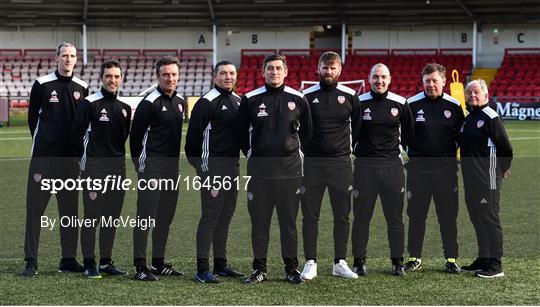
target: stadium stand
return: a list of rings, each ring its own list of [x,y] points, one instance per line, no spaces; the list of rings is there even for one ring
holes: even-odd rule
[[[155,82],[154,65],[157,58],[166,55],[178,56],[181,60],[180,77],[178,92],[186,96],[199,96],[211,88],[212,70],[211,50],[186,50],[164,49],[157,50],[125,49],[89,49],[87,66],[82,64],[80,55],[74,74],[89,82],[91,93],[99,89],[99,71],[101,62],[105,59],[114,58],[120,61],[124,69],[124,84],[121,91],[121,96],[136,96]],[[370,69],[374,64],[381,62],[388,65],[392,74],[390,90],[402,96],[409,97],[423,90],[420,75],[425,63],[436,62],[447,67],[449,73],[454,69],[459,71],[461,82],[466,82],[471,75],[472,66],[471,49],[356,49],[348,52],[341,80],[346,81],[362,79],[366,80]],[[0,80],[3,84],[0,88],[0,96],[9,98],[11,108],[24,108],[28,106],[28,97],[33,83],[36,78],[54,71],[56,67],[53,49],[0,49]],[[518,97],[523,101],[537,101],[540,96],[540,48],[528,48],[524,49],[507,49],[500,68],[490,86],[491,96],[496,96],[503,100]],[[318,77],[316,73],[318,57],[326,50],[312,49],[244,49],[241,53],[241,62],[238,75],[237,92],[241,95],[265,83],[260,70],[265,55],[272,53],[279,53],[287,57],[289,68],[288,85],[298,89],[302,81],[317,81]],[[529,82],[517,84],[512,80],[520,80],[528,77]],[[363,92],[370,90],[367,81]],[[444,91],[449,92],[449,81]]]
[[[511,101],[517,98],[523,102],[531,102],[540,101],[540,48],[528,48],[526,49],[506,49],[502,63],[493,81],[489,86],[489,90],[492,96],[497,96],[499,101]]]
[[[180,78],[178,92],[187,96],[199,96],[211,88],[211,81],[212,65],[210,57],[210,50],[150,50],[128,49],[90,49],[88,53],[88,61],[86,65],[82,65],[82,58],[80,54],[75,69],[75,75],[88,82],[90,86],[90,92],[95,92],[100,88],[99,77],[100,66],[103,60],[113,58],[119,60],[124,70],[124,84],[121,91],[121,96],[136,96],[155,82],[155,74],[154,69],[156,59],[165,55],[177,56],[181,59]],[[0,54],[0,80],[3,84],[0,88],[0,96],[11,97],[10,106],[14,108],[23,108],[28,106],[28,97],[32,86],[37,77],[53,72],[56,68],[54,56],[54,49],[1,49]]]
[[[447,67],[449,73],[456,68],[464,81],[471,73],[472,66],[471,49],[465,49],[357,49],[347,55],[341,79],[343,81],[349,81],[362,79],[366,80],[372,65],[379,63],[384,63],[389,66],[392,76],[392,82],[390,86],[390,90],[402,96],[409,97],[422,90],[421,72],[426,64],[432,62],[437,62]],[[289,74],[287,78],[287,85],[298,89],[302,81],[317,81],[318,77],[316,73],[318,59],[321,53],[327,50],[307,49],[280,49],[279,53],[286,56],[289,68]],[[241,67],[238,80],[237,92],[241,94],[263,84],[264,80],[261,74],[261,68],[265,53],[271,53],[277,50],[242,50]],[[367,81],[364,91],[369,91],[369,85]],[[449,92],[449,81],[444,91]]]

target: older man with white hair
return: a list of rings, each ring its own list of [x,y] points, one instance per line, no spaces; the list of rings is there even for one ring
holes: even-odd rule
[[[489,98],[487,85],[484,80],[479,79],[469,82],[465,89],[466,102],[469,113],[460,131],[459,137],[462,159],[462,170],[465,192],[465,199],[470,219],[475,229],[478,246],[478,257],[471,265],[462,267],[463,271],[475,272],[477,276],[485,278],[492,278],[504,276],[500,259],[503,255],[503,234],[499,216],[500,204],[500,191],[503,178],[508,178],[513,155],[513,151],[502,120],[494,109],[488,105]]]

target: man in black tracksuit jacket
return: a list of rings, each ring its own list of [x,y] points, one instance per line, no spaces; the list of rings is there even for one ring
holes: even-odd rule
[[[337,83],[341,72],[341,58],[335,52],[326,52],[320,56],[318,67],[321,82],[303,91],[309,103],[313,122],[313,138],[304,148],[305,159],[304,164],[304,183],[305,191],[301,199],[303,218],[303,228],[304,250],[306,261],[302,274],[303,278],[309,280],[317,276],[317,248],[318,226],[322,199],[327,186],[334,218],[333,234],[334,238],[334,260],[333,275],[348,278],[358,278],[357,274],[351,271],[346,262],[347,248],[349,233],[349,218],[351,207],[350,197],[352,189],[351,139],[356,139],[361,121],[360,114],[361,108],[356,92],[352,89]]]
[[[201,200],[201,216],[198,227],[196,239],[197,245],[197,273],[194,280],[204,283],[217,283],[221,281],[213,275],[237,277],[245,275],[233,270],[227,263],[226,249],[229,226],[236,207],[238,191],[236,184],[239,174],[239,147],[235,133],[236,117],[241,98],[233,90],[236,80],[236,68],[230,61],[221,61],[216,64],[213,75],[215,87],[200,98],[196,103],[191,113],[186,139],[185,150],[189,163],[195,168],[203,183],[207,180],[212,188],[202,188],[200,192]],[[209,248],[213,245],[214,265],[213,274],[209,270]]]
[[[276,207],[280,228],[281,250],[286,272],[286,280],[292,283],[304,282],[298,270],[296,219],[299,207],[299,198],[302,176],[301,145],[309,142],[312,132],[312,123],[309,106],[303,94],[286,86],[284,82],[287,72],[285,57],[278,55],[271,55],[264,60],[263,69],[266,85],[246,94],[242,99],[238,114],[239,133],[241,148],[247,158],[247,172],[251,179],[248,186],[248,210],[251,218],[252,228],[251,234],[254,257],[253,266],[254,272],[244,283],[253,284],[266,280],[266,266],[270,224],[274,207]]]
[[[122,180],[126,177],[125,164],[125,143],[129,133],[131,118],[131,107],[118,99],[117,95],[122,79],[120,63],[116,59],[102,63],[101,68],[101,90],[89,96],[80,104],[72,129],[72,144],[80,160],[81,179],[101,180],[102,184],[106,178],[116,176],[117,180]],[[112,262],[112,251],[117,227],[106,223],[119,218],[123,205],[125,190],[112,188],[110,181],[105,189],[95,190],[85,185],[83,194],[84,220],[98,221],[88,226],[83,224],[81,231],[81,247],[84,258],[85,273],[88,278],[101,278],[101,273],[112,275],[123,275],[127,273],[117,269]],[[96,225],[100,226],[99,242],[100,250],[99,270],[97,269],[94,255]]]
[[[388,91],[388,86],[391,80],[389,69],[383,64],[376,64],[371,70],[369,77],[371,91],[359,96],[362,109],[362,126],[358,137],[354,142],[354,153],[355,157],[353,203],[354,218],[352,234],[353,255],[355,260],[354,269],[358,275],[367,275],[365,261],[367,254],[367,246],[369,234],[369,226],[377,197],[379,194],[387,224],[388,237],[390,248],[390,257],[392,261],[392,274],[398,276],[404,275],[403,264],[404,234],[404,227],[402,218],[404,185],[403,161],[401,155],[401,146],[407,146],[410,142],[413,132],[413,122],[409,107],[405,98]]]
[[[503,234],[499,216],[500,204],[500,191],[503,178],[509,177],[513,151],[501,118],[488,104],[488,89],[484,80],[479,79],[470,82],[465,89],[465,95],[469,112],[459,134],[459,142],[461,150],[462,170],[465,192],[465,199],[470,219],[475,229],[478,246],[478,257],[470,266],[463,266],[462,270],[476,272],[477,276],[487,278],[500,277],[504,276],[500,259],[503,255]]]
[[[69,142],[71,127],[79,104],[88,94],[88,87],[87,83],[72,75],[74,66],[77,60],[75,45],[68,43],[62,43],[57,48],[56,56],[57,68],[55,72],[37,79],[31,89],[28,116],[28,122],[32,139],[31,159],[28,176],[26,207],[25,258],[26,266],[22,276],[31,277],[37,274],[38,249],[41,226],[41,218],[51,197],[51,191],[41,190],[41,179],[76,179],[79,173],[76,159],[72,158],[72,150]],[[75,260],[76,256],[78,237],[78,229],[76,225],[70,225],[65,227],[60,226],[60,239],[62,254],[59,271],[66,272],[81,272],[85,269]],[[78,217],[78,190],[64,190],[56,192],[59,217]],[[58,219],[56,225],[61,224]]]
[[[133,233],[134,247],[134,263],[137,271],[134,277],[139,280],[148,281],[158,280],[155,275],[171,275],[180,276],[184,274],[164,262],[166,244],[170,226],[174,217],[178,198],[178,191],[175,187],[167,186],[163,183],[168,179],[176,182],[179,170],[179,159],[185,103],[183,97],[177,94],[176,89],[178,81],[179,61],[172,57],[164,57],[156,62],[156,73],[158,81],[158,87],[144,98],[137,107],[133,120],[130,139],[131,155],[140,181],[144,181],[147,188],[138,189],[137,208],[137,216],[141,219],[156,219],[152,234],[152,266],[150,271],[146,263],[146,251],[149,229],[142,227],[134,227]]]
[[[443,92],[446,79],[445,76],[446,70],[442,65],[431,63],[426,65],[422,74],[423,82],[425,91],[407,99],[415,122],[415,130],[414,137],[408,148],[409,161],[406,166],[408,172],[407,181],[407,196],[408,202],[407,213],[409,217],[408,244],[409,260],[405,265],[405,272],[412,272],[422,267],[422,250],[427,218],[431,199],[433,197],[437,214],[446,262],[444,268],[447,273],[458,273],[460,269],[456,262],[458,255],[457,229],[458,203],[457,164],[456,154],[457,150],[457,135],[464,119],[463,111],[458,100]]]

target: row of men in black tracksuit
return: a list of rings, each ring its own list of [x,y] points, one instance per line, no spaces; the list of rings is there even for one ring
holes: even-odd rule
[[[375,64],[369,76],[371,91],[361,96],[337,82],[341,71],[341,60],[337,54],[329,52],[322,55],[319,64],[320,83],[300,93],[284,85],[287,69],[285,58],[275,55],[266,58],[262,69],[266,84],[240,98],[232,90],[236,80],[236,70],[232,63],[224,61],[217,64],[214,73],[215,88],[207,93],[195,104],[187,133],[185,150],[189,162],[203,179],[239,176],[239,148],[247,155],[248,173],[252,178],[247,188],[248,208],[252,222],[253,274],[244,282],[254,284],[265,280],[270,221],[276,206],[280,228],[281,246],[287,281],[297,284],[317,276],[316,249],[319,213],[324,190],[328,187],[334,218],[335,261],[332,274],[350,279],[366,274],[366,249],[370,222],[376,198],[380,195],[388,227],[393,274],[400,276],[421,267],[421,251],[427,213],[432,193],[436,203],[447,262],[444,268],[449,272],[457,272],[457,211],[456,142],[463,115],[458,102],[443,92],[445,70],[441,65],[429,64],[423,74],[426,91],[410,99],[411,109],[405,99],[388,91],[390,72],[384,64]],[[102,178],[108,174],[125,175],[123,146],[129,131],[130,108],[115,97],[122,77],[119,64],[113,60],[103,64],[101,72],[103,87],[100,92],[87,97],[79,106],[72,129],[69,128],[78,101],[86,96],[85,83],[73,77],[61,75],[74,66],[75,48],[70,44],[61,44],[57,50],[58,72],[38,79],[32,91],[29,124],[34,139],[27,198],[27,227],[25,249],[27,265],[23,276],[34,276],[37,271],[38,222],[50,197],[48,192],[39,191],[39,181],[45,177],[72,178],[77,171],[71,159],[44,159],[50,156],[68,156],[72,146],[80,158],[81,177]],[[164,58],[156,64],[158,87],[144,98],[137,108],[131,129],[131,154],[140,179],[173,179],[177,177],[181,131],[185,102],[176,92],[179,62],[173,58]],[[197,232],[197,282],[219,283],[217,276],[243,276],[228,265],[226,250],[228,228],[235,209],[238,190],[201,189],[202,213]],[[137,216],[154,218],[152,265],[148,267],[146,261],[147,229],[133,227],[135,278],[141,280],[157,280],[156,275],[183,275],[164,260],[166,242],[178,199],[178,190],[138,190]],[[60,271],[84,271],[89,278],[100,278],[102,273],[125,274],[113,265],[111,254],[115,228],[100,227],[100,264],[98,269],[94,258],[95,227],[83,227],[81,237],[84,259],[84,268],[75,261],[77,227],[61,229],[62,255]],[[84,191],[85,218],[102,216],[119,217],[122,207],[124,190],[101,194],[91,191]],[[409,242],[410,261],[403,265],[404,233],[402,215],[405,186],[401,150],[401,145],[409,147],[408,212],[410,217]],[[471,267],[491,276],[501,273],[500,260],[502,253],[492,252],[494,244],[479,243],[479,259]],[[496,154],[510,158],[489,169],[499,180],[494,189],[480,185],[474,189],[499,191],[501,173],[508,170],[512,152],[505,133],[490,141],[497,146]],[[304,246],[306,261],[302,274],[298,270],[296,221],[300,201],[302,205]],[[60,191],[57,197],[61,215],[76,215],[76,192]],[[486,212],[468,209],[480,241],[494,235],[482,217]],[[354,207],[353,240],[354,269],[350,269],[346,262],[351,193]],[[58,135],[71,130],[71,145],[63,138],[47,145],[38,127],[46,127]],[[471,164],[478,168],[467,176],[474,182],[483,177],[487,168],[474,157]],[[494,202],[491,222],[498,222],[498,199],[490,196],[489,203]],[[58,111],[45,111],[37,102],[47,100]],[[484,123],[505,130],[496,116]],[[214,270],[209,273],[209,246],[213,246]],[[356,158],[352,169],[350,156],[353,143]],[[486,195],[477,192],[470,203],[481,197],[484,205]],[[60,148],[52,154],[44,148]],[[59,100],[70,106],[60,108]],[[50,118],[64,116],[62,122]]]
[[[173,58],[163,58],[156,64],[156,74],[159,86],[138,105],[138,111],[131,125],[131,107],[118,98],[118,90],[122,82],[123,76],[119,62],[113,60],[103,63],[100,73],[102,84],[101,90],[89,96],[87,83],[71,75],[77,59],[75,45],[63,42],[57,48],[56,58],[58,66],[54,73],[38,78],[34,84],[31,92],[28,121],[33,140],[26,201],[27,213],[25,243],[25,256],[26,266],[22,276],[31,277],[37,275],[38,247],[42,217],[52,193],[42,188],[42,180],[50,178],[69,180],[77,177],[103,180],[107,177],[125,178],[125,142],[130,134],[131,152],[139,177],[147,179],[176,178],[178,173],[181,132],[185,106],[183,98],[176,94],[179,61]],[[122,275],[127,273],[115,267],[112,258],[112,251],[116,228],[114,224],[103,224],[101,218],[117,220],[121,214],[125,193],[124,189],[110,189],[105,193],[84,185],[83,199],[84,211],[84,221],[99,221],[81,225],[81,243],[84,260],[84,267],[76,261],[78,224],[74,222],[60,227],[62,256],[59,267],[59,272],[84,272],[90,278],[100,278],[101,274]],[[178,197],[178,191],[172,190],[147,189],[138,191],[137,208],[137,219],[153,218],[152,273],[165,275],[181,275],[164,261],[165,248]],[[140,276],[145,276],[144,272],[150,270],[146,264],[146,251],[149,226],[140,223],[133,229],[134,245],[134,263]],[[78,219],[78,191],[74,189],[62,189],[56,193],[60,217],[68,217],[68,221]],[[100,258],[98,267],[94,256],[96,227],[100,225],[99,245]]]

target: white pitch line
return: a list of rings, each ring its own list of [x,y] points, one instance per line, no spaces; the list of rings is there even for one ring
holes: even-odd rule
[[[29,137],[16,137],[12,138],[0,138],[0,141],[5,141],[22,140],[30,140],[33,138]]]
[[[13,138],[0,138],[0,141],[8,141],[25,140],[30,140],[33,138],[29,137],[18,137]],[[529,140],[540,139],[540,137],[518,137],[514,138],[510,138],[510,140]]]
[[[8,157],[4,158],[0,158],[0,162],[15,161],[27,161],[31,159],[30,157],[22,157],[18,158],[12,157]],[[132,156],[128,154],[127,153],[125,158],[126,158],[126,162],[130,162],[127,159],[130,159],[131,157]],[[185,156],[185,152],[183,151],[181,151],[180,154],[180,156]]]
[[[27,161],[31,159],[28,157],[25,158],[0,158],[0,162],[19,161]]]
[[[540,132],[539,130],[531,129],[507,129],[507,132]]]
[[[514,141],[527,140],[535,140],[540,139],[540,137],[518,137],[516,138],[510,138],[511,142],[512,141],[516,140]]]
[[[30,133],[29,130],[21,130],[19,131],[0,131],[0,135],[7,134],[28,134]],[[183,124],[182,131],[187,130],[187,124],[184,126]],[[526,130],[529,131],[535,131],[533,130]]]
[[[0,132],[0,135],[5,134],[16,134],[29,133],[29,131],[27,130],[23,130],[25,131],[4,131]]]

